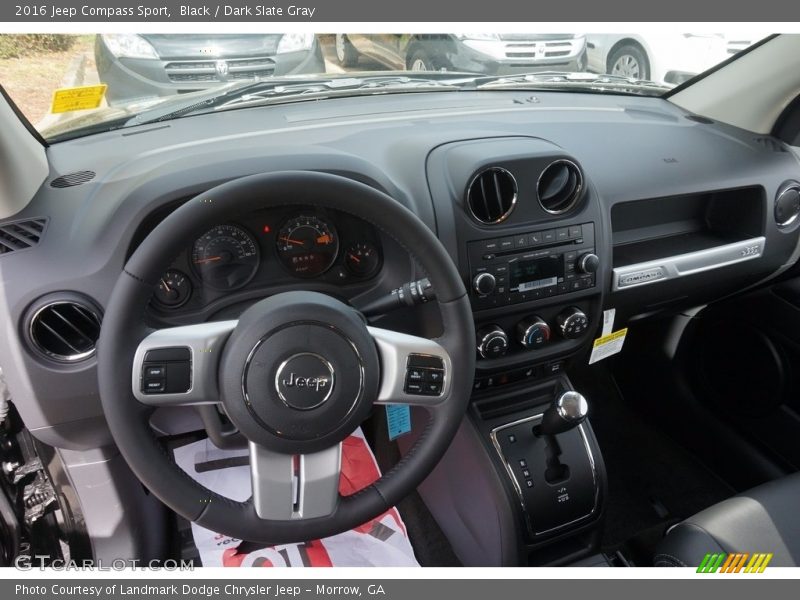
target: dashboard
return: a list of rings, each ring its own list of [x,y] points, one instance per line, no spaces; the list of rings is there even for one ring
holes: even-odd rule
[[[490,396],[500,387],[558,372],[590,347],[607,308],[616,310],[618,326],[706,304],[765,283],[794,268],[800,254],[800,165],[793,151],[775,139],[698,118],[660,98],[550,92],[498,91],[373,96],[229,111],[99,134],[54,145],[47,150],[53,172],[29,206],[0,227],[40,222],[41,234],[32,248],[0,255],[2,332],[9,343],[0,347],[0,363],[26,425],[39,439],[57,446],[84,448],[110,443],[98,397],[91,330],[78,359],[42,347],[55,342],[42,335],[42,316],[65,304],[100,327],[104,307],[127,258],[157,223],[182,202],[228,180],[265,171],[322,171],[348,177],[383,191],[417,215],[434,232],[457,265],[470,297],[478,336],[475,396]],[[176,257],[168,257],[146,318],[159,327],[235,317],[257,300],[282,291],[304,289],[326,292],[359,307],[385,297],[405,284],[425,277],[406,249],[358,217],[312,206],[290,206],[238,216],[196,236]],[[435,336],[437,312],[431,305],[380,318],[379,325],[418,335]],[[88,172],[73,186],[50,185],[64,175]]]

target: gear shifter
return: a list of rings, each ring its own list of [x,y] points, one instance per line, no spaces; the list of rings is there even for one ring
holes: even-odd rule
[[[543,413],[541,422],[536,428],[538,435],[551,436],[570,430],[584,421],[588,413],[588,404],[584,396],[576,391],[566,391],[560,395],[550,407]]]

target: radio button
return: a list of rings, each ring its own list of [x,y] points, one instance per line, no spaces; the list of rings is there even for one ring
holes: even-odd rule
[[[542,232],[535,232],[528,235],[528,245],[537,245],[543,243],[543,237]]]
[[[582,226],[578,225],[568,227],[568,237],[571,239],[576,239],[582,237]]]
[[[563,242],[569,240],[569,232],[568,228],[560,228],[556,230],[556,240],[559,242]]]
[[[506,238],[501,238],[498,243],[500,251],[504,251],[513,250],[515,243],[515,237],[508,237]]]
[[[484,296],[491,294],[495,289],[496,281],[495,276],[487,272],[479,273],[473,280],[473,287],[476,292],[481,295]]]
[[[543,242],[546,243],[551,243],[556,241],[556,230],[547,230],[542,232]]]
[[[498,240],[494,239],[490,239],[488,240],[484,240],[479,242],[481,251],[487,253],[491,253],[496,252],[499,248]]]

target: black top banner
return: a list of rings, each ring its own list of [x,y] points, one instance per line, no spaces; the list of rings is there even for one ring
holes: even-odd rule
[[[42,23],[47,22],[297,22],[313,23],[346,22],[352,23],[379,22],[479,23],[496,22],[741,22],[800,22],[800,3],[783,0],[672,0],[665,2],[650,0],[571,0],[567,2],[504,0],[453,0],[434,2],[427,0],[297,0],[290,2],[235,0],[223,3],[186,0],[62,0],[53,3],[26,0],[4,0],[0,4],[0,18],[4,22]]]

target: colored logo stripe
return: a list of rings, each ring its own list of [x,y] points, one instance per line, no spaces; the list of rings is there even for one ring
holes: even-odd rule
[[[745,573],[763,573],[773,557],[773,553],[734,553],[730,554],[722,553],[708,553],[704,557],[697,569],[697,573],[738,573],[743,571]]]

